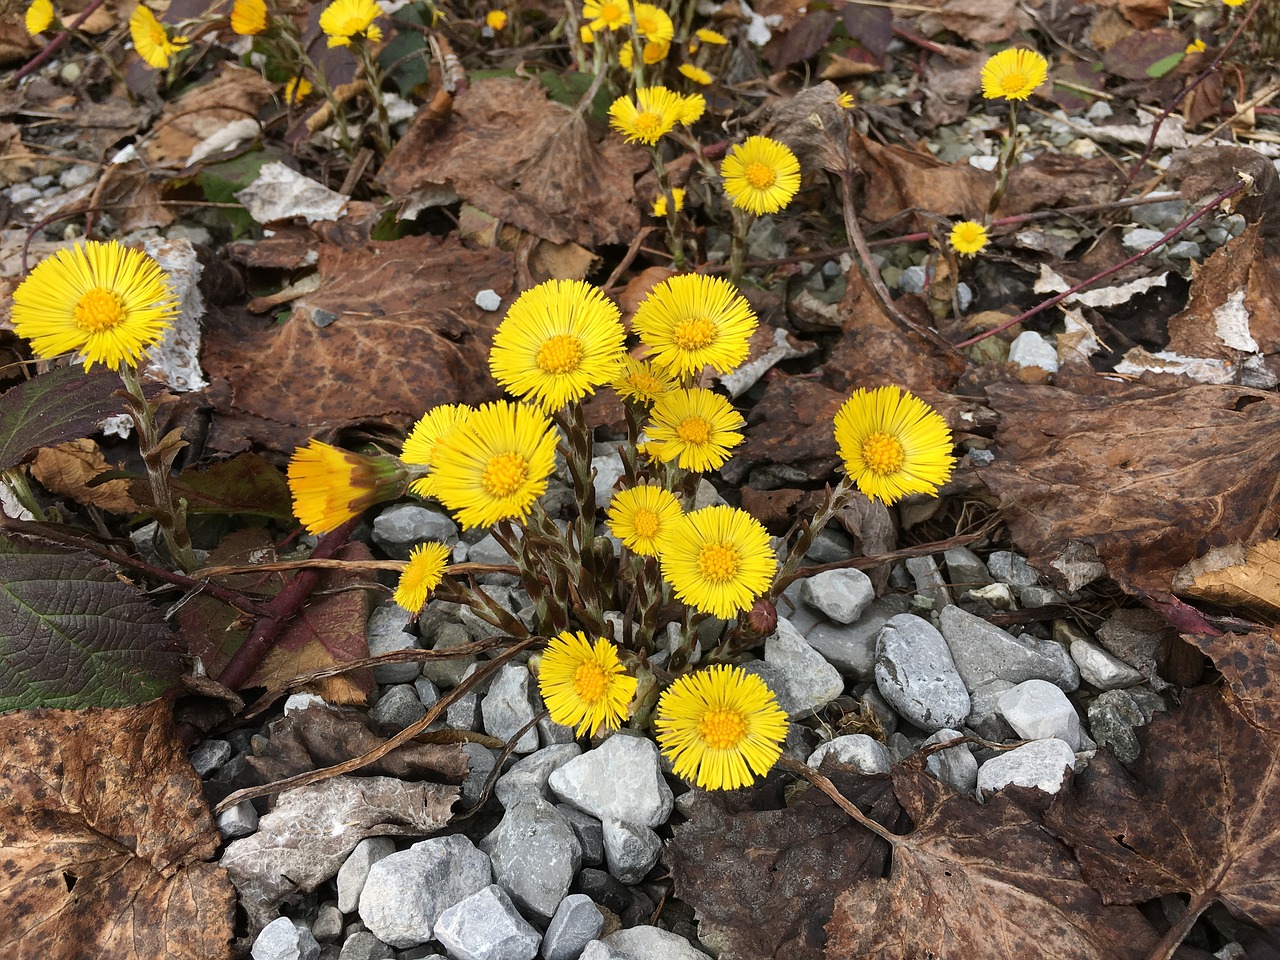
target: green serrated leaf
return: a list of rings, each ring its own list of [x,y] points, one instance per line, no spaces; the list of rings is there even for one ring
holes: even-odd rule
[[[111,566],[86,553],[32,545],[0,537],[0,712],[37,707],[72,708],[122,706],[146,702],[162,694],[180,674],[181,660],[174,636],[163,617],[138,589],[118,578]]]
[[[52,446],[94,434],[103,419],[125,412],[123,401],[112,394],[123,387],[118,373],[101,370],[87,373],[78,365],[54,370],[12,388],[0,396],[0,470],[7,469],[24,461],[40,447]]]
[[[1185,52],[1178,52],[1166,56],[1147,67],[1146,72],[1148,76],[1154,79],[1159,79],[1167,74],[1179,65],[1186,56]]]

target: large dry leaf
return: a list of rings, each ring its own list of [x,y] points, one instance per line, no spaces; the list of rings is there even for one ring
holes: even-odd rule
[[[126,709],[34,710],[0,717],[0,898],[5,906],[5,922],[0,927],[0,955],[17,960],[133,960],[163,956],[177,960],[229,959],[235,894],[224,870],[208,861],[220,840],[184,746],[175,738],[168,704],[159,701]]]
[[[979,960],[1137,960],[1144,959],[1157,937],[1136,909],[1107,905],[1085,881],[1069,849],[1045,831],[1033,812],[1035,801],[1015,802],[1021,788],[1008,788],[984,804],[954,793],[915,766],[895,767],[893,778],[896,794],[915,824],[915,831],[895,841],[889,877],[865,880],[839,895],[829,926],[828,960],[917,960],[927,957]]]
[[[1273,628],[1241,633],[1222,633],[1202,631],[1183,636],[1212,660],[1228,684],[1231,702],[1248,721],[1272,738],[1280,737],[1280,632]]]
[[[1069,792],[1057,798],[1045,821],[1074,847],[1092,884],[1112,903],[1136,903],[1168,894],[1189,894],[1196,913],[1217,899],[1237,917],[1267,927],[1280,924],[1280,738],[1259,731],[1228,706],[1217,689],[1200,688],[1190,692],[1176,711],[1159,715],[1148,728],[1145,749],[1129,773],[1108,753],[1100,752]]]
[[[67,496],[79,503],[98,507],[110,513],[136,514],[141,508],[130,495],[130,481],[124,477],[93,484],[94,479],[114,469],[105,460],[97,443],[90,439],[79,439],[53,447],[42,448],[37,454],[31,466],[32,476],[50,492],[60,496]]]
[[[1175,579],[1174,586],[1180,596],[1203,600],[1227,608],[1244,608],[1274,624],[1280,621],[1280,540],[1265,540],[1246,549],[1237,544],[1221,550],[1215,550],[1181,570]]]
[[[192,88],[168,105],[153,127],[141,151],[151,167],[183,168],[195,145],[231,124],[245,119],[256,120],[259,111],[271,97],[274,88],[258,71],[226,63],[217,77],[210,82]]]
[[[1176,389],[1117,384],[1092,377],[1093,396],[1048,386],[998,385],[987,388],[991,405],[1001,417],[995,462],[983,471],[983,479],[997,497],[1016,544],[1041,572],[1052,575],[1073,541],[1092,547],[1114,580],[1131,592],[1163,599],[1169,596],[1173,575],[1180,567],[1213,548],[1270,537],[1276,532],[1275,500],[1280,484],[1280,402],[1275,395],[1230,386],[1200,385]]]
[[[746,441],[735,454],[755,464],[784,464],[803,471],[813,481],[830,475],[837,459],[837,451],[832,424],[835,413],[847,397],[814,381],[786,375],[775,371],[769,379],[764,393],[750,411]]]

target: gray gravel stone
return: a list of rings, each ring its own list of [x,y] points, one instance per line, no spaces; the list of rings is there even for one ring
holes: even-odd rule
[[[969,590],[965,596],[970,599],[980,600],[988,604],[995,610],[1013,611],[1017,609],[1013,588],[1003,583],[993,583],[982,587]]]
[[[775,632],[766,639],[764,657],[778,683],[771,684],[782,708],[792,717],[807,715],[839,696],[844,688],[844,681],[837,669],[826,661],[785,618],[779,617]]]
[[[1081,743],[1080,719],[1074,707],[1060,688],[1043,680],[1032,678],[999,695],[998,701],[1001,712],[1012,728],[1025,739],[1038,740],[1055,737],[1064,741],[1074,751],[1080,749]]]
[[[890,618],[909,609],[909,600],[901,594],[890,594],[871,603],[857,622],[849,625],[820,623],[805,632],[806,641],[830,663],[843,673],[859,680],[870,680],[874,674],[876,644],[881,629]]]
[[[426,712],[426,708],[418,698],[415,687],[411,684],[399,684],[387,687],[370,712],[370,717],[379,723],[402,729],[422,718]]]
[[[1066,690],[1075,690],[1079,684],[1079,672],[1066,649],[1056,642],[1041,640],[1026,634],[1016,637],[984,620],[952,605],[941,612],[939,626],[950,650],[957,669],[970,692],[979,689],[998,679],[1016,684],[1031,679],[1047,680]]]
[[[555,804],[557,810],[561,812],[574,830],[582,849],[583,864],[587,866],[598,866],[604,864],[603,827],[601,821],[565,803]]]
[[[257,812],[251,801],[246,799],[238,803],[217,815],[216,822],[221,836],[224,840],[228,840],[249,835],[257,830],[259,819]]]
[[[475,655],[426,660],[421,665],[421,675],[442,688],[451,688],[460,683],[466,673],[476,662]],[[461,624],[445,621],[439,623],[426,639],[425,648],[437,651],[445,651],[472,643],[472,637]]]
[[[1134,729],[1150,721],[1140,706],[1128,692],[1123,690],[1110,690],[1102,693],[1090,703],[1088,709],[1089,727],[1092,738],[1100,745],[1108,747],[1122,763],[1129,764],[1137,760],[1142,750]]]
[[[824,614],[828,618],[836,623],[847,624],[855,623],[875,599],[874,587],[870,579],[860,570],[847,568],[821,572],[800,582],[800,595],[801,599]]]
[[[1071,656],[1079,667],[1082,679],[1097,689],[1104,691],[1132,686],[1142,682],[1143,678],[1138,671],[1100,647],[1086,640],[1077,640],[1072,642],[1070,649]]]
[[[1010,551],[992,551],[988,559],[988,569],[994,579],[1014,587],[1033,586],[1039,584],[1039,576],[1023,557]]]
[[[445,723],[450,729],[472,731],[479,729],[481,688],[474,688],[452,701],[445,710]],[[462,680],[469,678],[479,668],[473,662],[463,674]]]
[[[577,743],[553,744],[528,755],[515,764],[496,781],[494,795],[502,806],[506,808],[527,797],[534,796],[547,800],[551,799],[547,781],[554,770],[582,753],[581,747]]]
[[[651,739],[620,732],[609,737],[604,743],[561,766],[552,773],[547,783],[558,798],[599,819],[612,818],[654,827],[664,824],[671,811],[673,795],[662,774],[658,748]]]
[[[392,601],[388,601],[375,608],[367,623],[367,638],[370,656],[375,656],[401,650],[418,648],[417,637],[409,631],[410,613]],[[373,668],[374,681],[380,684],[411,683],[420,674],[421,664],[414,662],[382,664]]]
[[[496,765],[496,756],[494,751],[477,743],[464,743],[461,748],[468,758],[468,773],[462,784],[461,799],[465,806],[474,806],[479,800],[485,783]]]
[[[662,847],[662,841],[654,831],[648,827],[613,819],[605,819],[602,824],[605,859],[609,872],[620,881],[627,884],[638,884],[656,864]]]
[[[825,622],[819,613],[801,599],[800,593],[801,581],[793,581],[783,592],[777,605],[777,612],[780,617],[786,617],[796,629],[807,637],[811,630],[817,625]]]
[[[562,901],[551,920],[542,939],[541,952],[544,960],[578,960],[587,944],[599,936],[603,928],[604,919],[599,907],[585,894],[571,894]]]
[[[343,943],[339,956],[339,960],[394,960],[396,954],[394,950],[365,929],[350,934]]]
[[[399,503],[386,508],[375,519],[372,526],[372,540],[390,556],[396,559],[407,560],[412,547],[426,540],[440,541],[452,546],[459,541],[458,528],[452,519],[440,511],[414,503]]]
[[[408,850],[392,854],[371,866],[359,900],[359,915],[369,930],[385,943],[398,948],[414,946],[432,939],[435,924],[444,910],[490,884],[492,875],[489,858],[461,834],[417,842]]]
[[[288,917],[279,917],[267,924],[258,934],[251,949],[252,960],[317,960],[321,947],[309,930],[296,925]]]
[[[614,484],[623,476],[624,468],[621,456],[616,452],[592,458],[591,465],[593,472],[592,480],[597,509],[606,509],[611,500],[614,490]]]
[[[999,697],[1008,690],[1012,689],[1015,684],[1001,680],[993,680],[988,684],[975,690],[971,694],[972,710],[966,722],[966,726],[981,737],[988,740],[1000,742],[1016,738],[1014,732],[1005,719],[999,708]]]
[[[902,716],[921,729],[930,732],[946,727],[959,727],[971,710],[970,699],[943,637],[928,621],[910,614],[900,614],[890,619],[880,633],[877,645],[875,680],[880,693]]]
[[[560,812],[549,803],[535,796],[528,796],[507,809],[502,821],[482,842],[482,847],[491,857],[495,882],[522,908],[543,920],[548,920],[569,890],[582,863],[581,847],[572,827]]]
[[[1074,767],[1074,750],[1057,737],[1029,743],[993,757],[982,764],[978,769],[977,788],[980,798],[1011,784],[1037,788],[1049,794],[1056,794],[1065,780],[1066,772]]]
[[[1097,636],[1099,643],[1120,660],[1142,672],[1154,671],[1156,663],[1163,653],[1167,643],[1166,634],[1167,626],[1162,617],[1154,611],[1137,608],[1127,608],[1115,611],[1098,629]]]
[[[907,558],[905,565],[914,582],[916,593],[933,601],[933,610],[941,610],[950,605],[952,601],[946,582],[938,568],[933,556]]]
[[[485,733],[507,742],[525,725],[531,723],[537,715],[532,696],[533,681],[528,666],[518,663],[509,663],[500,668],[481,704]],[[530,753],[538,749],[538,732],[532,725],[517,741],[513,752],[520,754]]]
[[[853,555],[853,544],[847,536],[827,525],[816,536],[805,557],[815,564],[822,564],[845,560]]]
[[[343,930],[343,917],[335,902],[330,901],[323,904],[319,908],[316,919],[312,922],[311,931],[317,940],[328,942],[336,940]]]
[[[591,940],[584,948],[578,960],[627,960],[626,956],[600,940]]]
[[[228,741],[219,739],[210,739],[203,741],[190,751],[189,760],[197,775],[203,779],[207,777],[230,759],[234,751],[232,745]]]
[[[936,752],[927,757],[925,762],[927,771],[959,793],[973,794],[976,788],[979,767],[969,744],[966,744]],[[959,738],[962,734],[958,731],[951,729],[943,729],[934,733],[922,743],[922,747],[945,742]]]
[[[338,909],[345,914],[350,914],[357,909],[360,895],[372,865],[396,852],[394,841],[389,837],[369,837],[359,842],[346,859],[337,874],[336,881],[338,897]]]
[[[1055,590],[1049,587],[1041,586],[1026,586],[1018,588],[1017,592],[1019,602],[1024,609],[1035,609],[1056,604],[1064,603],[1064,598]]]
[[[961,594],[968,590],[990,584],[992,579],[986,565],[973,551],[966,547],[953,547],[943,553],[950,585]]]
[[[520,914],[501,888],[496,884],[486,887],[445,910],[436,925],[435,937],[446,949],[451,957],[461,960],[534,960],[542,937]]]
[[[1037,332],[1027,330],[1021,333],[1010,343],[1007,361],[1023,368],[1038,368],[1051,373],[1056,372],[1060,366],[1055,346]]]
[[[654,926],[641,925],[617,931],[603,938],[604,942],[628,960],[712,960],[709,955],[697,949],[683,937]]]
[[[865,774],[881,774],[888,773],[891,765],[889,755],[884,745],[870,736],[862,734],[852,734],[837,737],[818,746],[807,759],[806,764],[815,769],[819,768],[824,758],[830,754],[834,756],[839,762],[853,766]]]

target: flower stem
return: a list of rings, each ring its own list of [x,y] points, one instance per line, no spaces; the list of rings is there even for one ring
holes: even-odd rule
[[[1009,101],[1009,128],[1007,141],[999,156],[996,171],[996,183],[988,207],[986,219],[989,221],[996,211],[1006,191],[1011,170],[1015,163],[1018,134],[1017,127],[1017,101]]]
[[[383,74],[367,43],[361,42],[359,46],[359,56],[369,89],[369,95],[373,104],[377,127],[375,138],[380,154],[385,158],[392,150],[390,122],[382,92]]]
[[[672,254],[674,269],[681,272],[684,268],[683,240],[680,215],[676,208],[675,199],[668,172],[662,159],[659,146],[655,144],[651,149],[652,158],[661,193],[666,203],[666,219],[668,238],[668,244]]]
[[[729,280],[735,287],[740,286],[744,270],[745,255],[747,248],[747,236],[754,219],[752,214],[735,207],[733,211],[734,223],[731,245],[729,264]]]
[[[15,466],[0,472],[0,482],[8,487],[19,504],[37,520],[43,520],[47,517],[34,495],[21,468]]]
[[[853,488],[849,478],[845,475],[834,489],[828,488],[823,501],[808,524],[801,524],[800,534],[792,545],[767,595],[767,599],[774,603],[795,578],[800,562],[812,546],[816,537],[852,496]]]

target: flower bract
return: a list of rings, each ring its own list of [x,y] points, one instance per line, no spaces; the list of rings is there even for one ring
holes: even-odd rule
[[[681,469],[703,472],[718,468],[728,459],[731,449],[744,441],[740,430],[746,422],[725,398],[704,387],[685,390],[679,389],[665,394],[656,401],[645,429],[648,439],[647,452],[664,462],[675,460]]]
[[[426,542],[418,545],[411,550],[408,561],[400,576],[394,595],[394,600],[399,606],[413,614],[420,613],[429,595],[440,584],[451,554],[449,545],[438,542]]]
[[[34,37],[48,29],[55,20],[55,10],[51,0],[32,0],[25,13],[24,22],[28,34]]]
[[[140,3],[131,15],[129,21],[131,36],[135,49],[144,62],[155,69],[166,69],[172,56],[186,47],[190,41],[184,36],[169,36],[165,28],[156,18],[149,8]]]
[[[511,393],[552,412],[593,392],[595,387],[611,381],[622,358],[625,335],[618,307],[593,285],[576,280],[549,280],[525,291],[515,300],[495,333],[489,360],[494,379]]]
[[[642,556],[657,556],[660,540],[683,514],[679,500],[669,490],[655,484],[642,484],[619,491],[613,495],[608,508],[607,519],[610,530],[631,551]]]
[[[649,361],[636,359],[628,355],[623,358],[619,373],[612,384],[616,392],[626,401],[651,405],[661,396],[677,387],[676,382],[662,371],[654,367]]]
[[[651,210],[653,216],[659,218],[667,217],[668,208],[666,194],[660,194],[653,202]],[[686,192],[683,188],[672,188],[673,209],[677,212],[683,209]]]
[[[375,0],[333,0],[320,15],[319,28],[328,36],[328,47],[348,46],[356,36],[363,36],[376,43],[382,39],[382,30],[373,22],[383,13]]]
[[[617,729],[628,714],[628,708],[637,688],[637,680],[627,674],[619,659],[617,647],[605,638],[597,638],[593,645],[582,632],[573,633],[566,631],[550,641],[542,656],[538,674],[539,690],[554,723],[575,728],[576,736],[593,735],[602,728]]]
[[[471,407],[461,404],[436,406],[417,421],[406,438],[400,457],[403,462],[414,465],[430,467],[433,463],[434,450],[440,439],[466,423],[471,412]],[[434,484],[432,475],[411,481],[410,490],[419,496],[432,497]]]
[[[617,98],[609,108],[611,126],[623,135],[627,142],[640,142],[650,145],[655,144],[679,122],[682,104],[680,96],[664,87],[639,88],[635,101],[625,95]]]
[[[764,680],[735,665],[718,664],[676,679],[661,696],[656,711],[655,728],[660,749],[672,762],[675,774],[706,790],[735,789],[751,785],[757,776],[765,776],[777,761],[788,730],[788,718]]]
[[[706,70],[690,64],[682,64],[678,69],[681,74],[695,83],[702,85],[709,85],[713,80],[712,75]]]
[[[306,446],[295,450],[288,465],[287,478],[293,501],[294,515],[310,533],[321,534],[329,532],[376,503],[395,498],[404,492],[404,467],[394,458],[382,456],[372,457],[341,449],[314,439]]]
[[[786,145],[766,137],[754,136],[731,148],[720,168],[725,190],[734,206],[757,215],[777,212],[787,205],[797,192],[801,182],[799,162],[794,154]]]
[[[268,25],[268,15],[265,0],[235,0],[230,17],[230,26],[237,35],[256,35],[265,31]]]
[[[623,0],[586,0],[583,9],[583,16],[592,32],[604,29],[615,31],[630,24],[630,13],[628,3]]]
[[[956,223],[950,231],[950,243],[957,253],[967,256],[971,256],[981,251],[988,243],[988,235],[984,225],[976,221],[967,220]]]
[[[631,327],[651,350],[653,363],[677,376],[696,375],[708,364],[720,373],[728,373],[748,357],[750,338],[759,321],[747,302],[727,279],[700,274],[683,274],[656,284],[634,314]]]
[[[88,370],[97,362],[117,370],[121,364],[136,366],[153,343],[161,337],[180,307],[164,272],[152,257],[114,242],[89,241],[59,251],[39,263],[13,293],[11,319],[17,334],[31,340],[32,349],[42,358],[52,358],[72,351],[81,355]]]
[[[303,101],[313,91],[313,84],[303,76],[292,77],[284,86],[284,96],[287,102],[295,105]]]
[[[769,588],[776,571],[777,560],[764,527],[745,511],[724,505],[716,505],[685,514],[662,541],[658,550],[662,575],[672,586],[677,597],[691,607],[723,619],[728,619],[751,608],[755,598]]]
[[[936,494],[937,488],[949,479],[954,465],[951,433],[942,417],[921,399],[893,385],[870,390],[858,389],[842,405],[834,420],[836,443],[848,474],[865,496],[890,504],[908,495],[920,493]]]
[[[983,67],[981,77],[983,96],[988,99],[1024,100],[1047,79],[1048,61],[1036,51],[1019,48],[1010,48],[1000,51],[989,58]]]
[[[466,424],[439,439],[433,451],[433,495],[455,514],[464,528],[489,526],[506,519],[523,519],[546,488],[548,478],[554,470],[557,434],[547,416],[532,405],[499,401],[481,405],[470,414]]]

